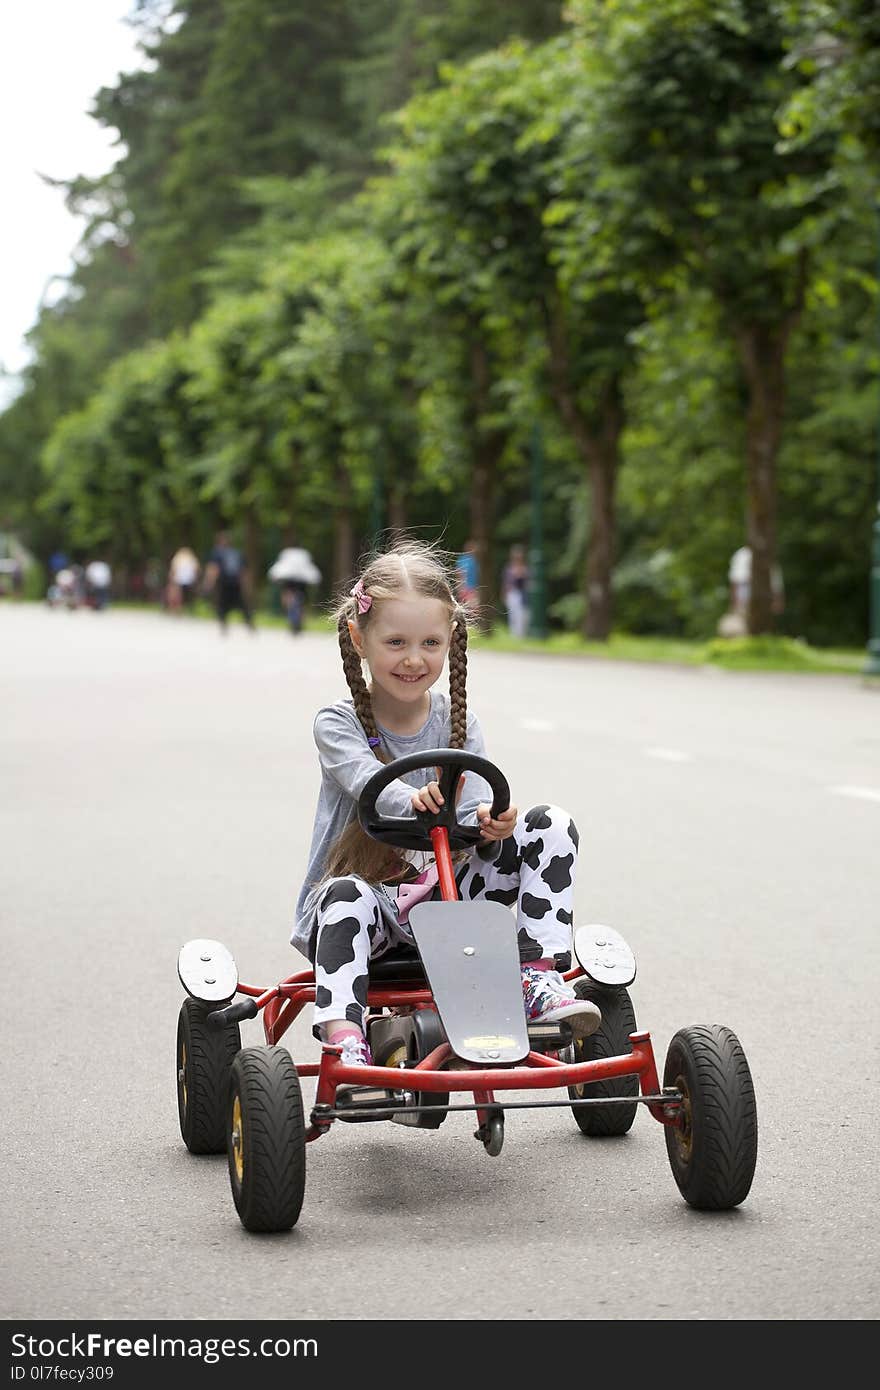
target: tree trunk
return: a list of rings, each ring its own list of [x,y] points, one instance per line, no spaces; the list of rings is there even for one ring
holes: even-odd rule
[[[486,429],[481,422],[490,409],[491,372],[489,354],[483,341],[476,337],[471,341],[470,358],[472,396],[473,468],[471,481],[469,514],[470,534],[478,567],[479,627],[484,631],[490,632],[499,607],[497,582],[495,573],[494,506],[497,472],[505,442],[505,435],[497,429]]]
[[[287,482],[286,495],[286,502],[284,512],[284,522],[282,530],[282,547],[293,547],[298,545],[298,499],[300,475],[300,451],[298,446],[294,445],[291,449],[290,456],[290,470]]]
[[[397,379],[395,388],[405,401],[412,420],[412,426],[406,438],[396,438],[391,434],[388,443],[388,489],[387,522],[390,544],[405,537],[408,528],[410,505],[414,483],[418,470],[417,425],[419,402],[419,393],[410,377],[401,374]]]
[[[582,441],[581,448],[588,465],[588,474],[592,511],[586,563],[586,611],[583,631],[586,639],[607,641],[612,630],[613,606],[612,580],[616,553],[616,488],[619,459],[619,441],[623,426],[623,410],[618,381],[616,377],[603,388],[598,429]]]
[[[787,320],[781,326],[753,323],[741,326],[736,331],[736,341],[748,391],[746,446],[747,543],[751,550],[751,580],[747,622],[749,633],[755,635],[773,632],[774,625],[774,602],[772,576],[777,563],[777,461],[782,433],[785,393],[785,355],[792,322]]]
[[[254,610],[258,608],[263,585],[263,571],[260,527],[254,506],[249,506],[245,512],[243,527],[244,531],[244,548],[250,599]]]
[[[347,591],[355,577],[355,534],[350,479],[345,469],[337,466],[336,473],[337,500],[333,510],[333,581],[334,591]]]
[[[406,532],[408,521],[408,511],[409,491],[405,481],[396,481],[391,485],[388,502],[388,524],[391,542],[399,538]]]
[[[585,467],[591,510],[584,579],[585,609],[582,631],[588,640],[607,641],[611,632],[613,617],[612,580],[616,547],[616,485],[619,460],[619,440],[625,423],[619,376],[613,375],[603,386],[594,419],[589,421],[578,402],[562,312],[558,309],[548,319],[551,391],[562,421],[571,434]]]

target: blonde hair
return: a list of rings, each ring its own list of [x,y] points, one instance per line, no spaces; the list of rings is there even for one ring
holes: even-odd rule
[[[453,625],[448,655],[450,708],[450,748],[464,748],[467,731],[467,698],[466,694],[468,614],[455,598],[450,561],[438,547],[415,539],[401,538],[387,551],[375,554],[364,564],[359,583],[364,594],[374,601],[368,610],[360,613],[357,598],[347,593],[334,609],[343,668],[356,713],[379,762],[385,762],[370,693],[363,676],[362,661],[351,638],[349,623],[355,621],[362,631],[367,631],[377,603],[408,593],[441,601],[447,608]],[[372,839],[354,819],[338,837],[328,856],[326,877],[355,874],[373,883],[402,877],[408,865],[394,847]]]

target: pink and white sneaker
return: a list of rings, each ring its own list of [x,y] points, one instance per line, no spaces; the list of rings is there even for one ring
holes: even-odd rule
[[[372,1066],[372,1055],[366,1039],[362,1034],[349,1033],[344,1035],[338,1044],[341,1048],[340,1062],[347,1066]]]
[[[523,996],[527,1023],[550,1023],[564,1021],[569,1025],[574,1036],[585,1037],[595,1032],[601,1024],[602,1016],[599,1007],[592,1001],[578,998],[571,986],[565,982],[560,973],[554,970],[540,969],[524,965],[522,969]]]
[[[342,1064],[349,1067],[366,1067],[372,1065],[372,1057],[370,1048],[365,1037],[359,1033],[347,1033],[338,1040],[334,1039],[333,1044],[341,1046],[341,1054],[339,1059]],[[336,1094],[337,1102],[344,1101],[347,1095],[357,1083],[348,1082],[337,1085]]]

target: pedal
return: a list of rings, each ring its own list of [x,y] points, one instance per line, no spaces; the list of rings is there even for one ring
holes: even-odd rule
[[[234,959],[228,949],[220,942],[208,939],[192,939],[181,948],[178,958],[178,974],[181,982],[189,995],[199,1001],[216,1004],[232,999],[238,989],[238,972]]]
[[[559,1020],[559,1022],[529,1024],[528,1037],[531,1050],[542,1053],[560,1051],[568,1047],[572,1041],[572,1032],[569,1024]]]
[[[374,1087],[346,1087],[337,1089],[334,1105],[337,1119],[353,1123],[393,1118],[387,1107],[400,1103],[400,1099],[394,1092]],[[373,1112],[369,1114],[345,1115],[345,1109]]]
[[[634,981],[636,974],[636,963],[632,950],[620,933],[608,926],[600,924],[589,924],[578,927],[574,936],[574,949],[576,957],[584,971],[595,983],[609,987],[626,986]]]

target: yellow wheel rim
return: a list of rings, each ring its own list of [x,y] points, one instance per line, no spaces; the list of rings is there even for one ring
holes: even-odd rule
[[[673,1088],[679,1092],[682,1098],[680,1109],[680,1123],[673,1128],[673,1133],[679,1157],[683,1165],[689,1165],[691,1161],[693,1137],[691,1101],[685,1078],[680,1075],[675,1078]]]
[[[231,1139],[233,1160],[237,1182],[242,1183],[244,1170],[244,1159],[240,1097],[236,1095],[233,1102]]]
[[[576,1064],[585,1060],[583,1056],[583,1045],[581,1040],[575,1039],[572,1044],[573,1054],[573,1059]],[[576,1098],[584,1098],[584,1084],[575,1084],[572,1089]]]

